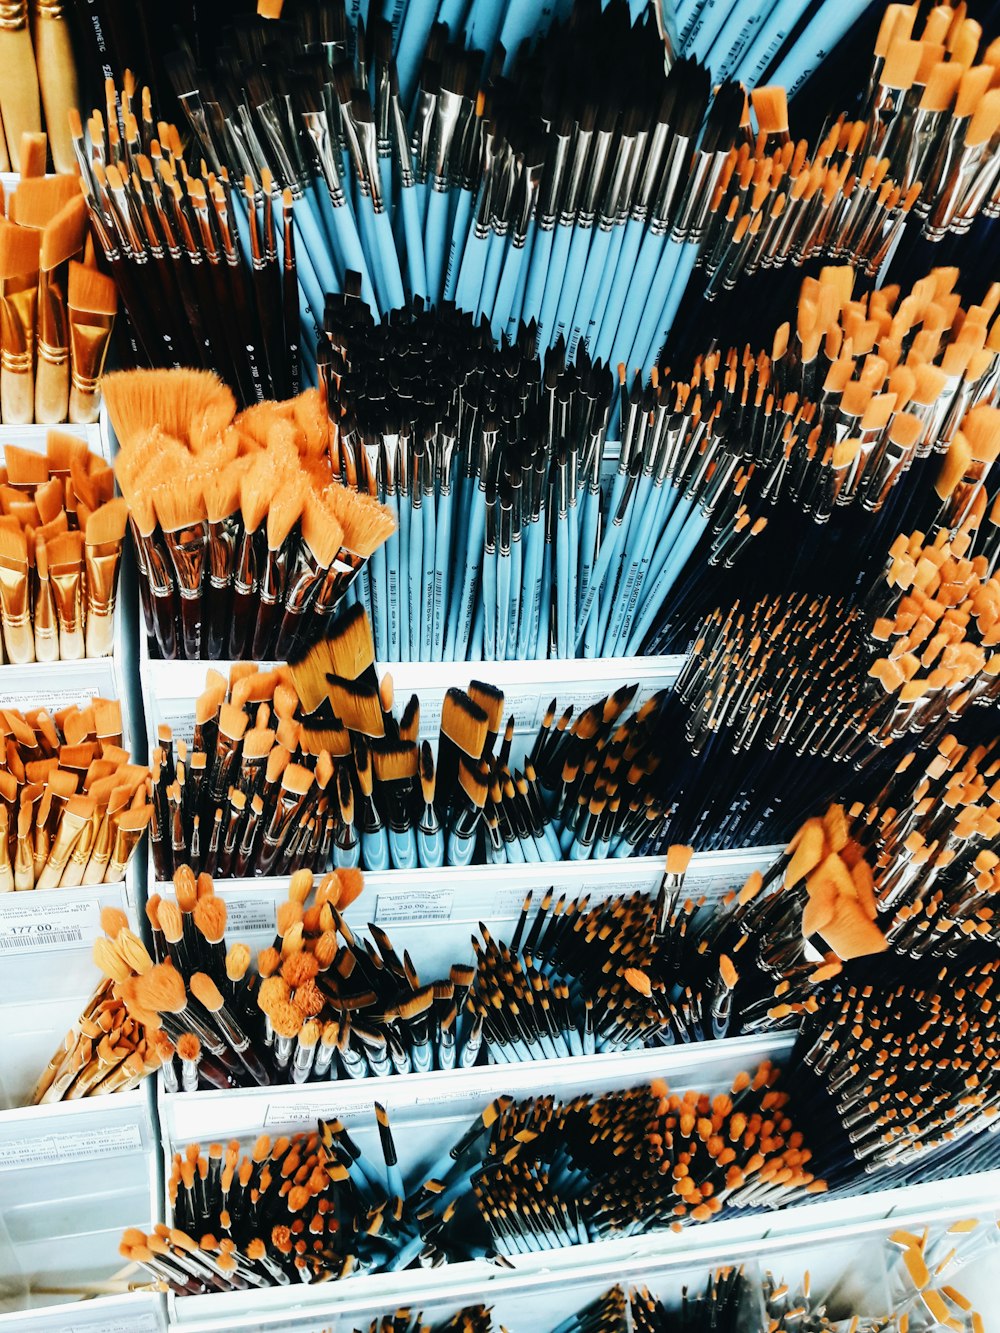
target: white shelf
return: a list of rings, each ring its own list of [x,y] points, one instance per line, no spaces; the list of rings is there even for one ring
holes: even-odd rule
[[[441,1323],[464,1306],[486,1301],[493,1311],[494,1325],[507,1327],[512,1333],[548,1333],[572,1312],[580,1310],[618,1282],[627,1287],[644,1285],[670,1309],[679,1305],[682,1289],[701,1290],[709,1273],[719,1267],[742,1264],[750,1277],[767,1270],[795,1285],[809,1271],[812,1291],[830,1301],[832,1310],[837,1311],[837,1294],[861,1271],[865,1276],[865,1296],[874,1304],[885,1289],[885,1239],[895,1227],[941,1229],[978,1211],[950,1207],[859,1223],[847,1239],[840,1227],[820,1228],[801,1239],[777,1236],[738,1244],[713,1242],[699,1247],[697,1254],[678,1253],[668,1245],[658,1254],[595,1263],[585,1268],[554,1272],[515,1275],[493,1268],[485,1278],[457,1280],[449,1269],[415,1273],[403,1299],[425,1315],[425,1323]],[[277,1333],[341,1333],[367,1328],[372,1319],[396,1307],[393,1294],[381,1298],[376,1290],[377,1277],[336,1287],[290,1288],[259,1294],[253,1313],[204,1316],[188,1310],[188,1299],[172,1299],[175,1318],[190,1333],[210,1333],[220,1329],[257,1329]],[[987,1317],[987,1333],[995,1333],[998,1320]],[[960,1290],[969,1290],[964,1270],[959,1281]]]
[[[10,444],[35,452],[44,453],[46,449],[46,440],[48,432],[53,429],[73,435],[85,441],[92,452],[109,461],[110,457],[107,448],[107,441],[98,424],[85,425],[70,423],[54,424],[0,425],[0,445]]]
[[[73,1297],[52,1295],[39,1290],[49,1287],[78,1287],[107,1280],[123,1267],[117,1248],[123,1228],[156,1218],[159,1205],[159,1186],[151,1084],[128,1093],[0,1113],[0,1327],[76,1328],[75,1308],[68,1324],[65,1303]],[[141,1299],[136,1309],[143,1319],[156,1314],[157,1302]],[[27,1309],[40,1310],[31,1324],[19,1322]],[[131,1302],[120,1306],[123,1312],[133,1310]],[[54,1304],[62,1310],[61,1316],[48,1308]],[[102,1327],[88,1321],[83,1327]]]

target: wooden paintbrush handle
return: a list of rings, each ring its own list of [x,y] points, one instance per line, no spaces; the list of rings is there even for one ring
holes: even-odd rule
[[[70,366],[68,349],[57,350],[56,356],[46,356],[40,347],[36,366],[35,387],[34,421],[38,424],[56,425],[67,421],[70,380]]]
[[[78,77],[73,53],[70,30],[64,7],[58,0],[36,0],[34,19],[34,47],[49,144],[55,171],[59,173],[73,173],[76,166],[69,126],[69,112],[78,108],[79,98]]]
[[[10,162],[6,142],[6,136],[2,121],[2,114],[0,114],[0,172],[6,172],[10,171]]]
[[[10,159],[14,170],[20,171],[19,144],[24,132],[41,132],[41,112],[39,86],[31,35],[28,26],[26,0],[19,3],[0,4],[0,69],[4,70],[0,83],[0,110],[2,114]]]

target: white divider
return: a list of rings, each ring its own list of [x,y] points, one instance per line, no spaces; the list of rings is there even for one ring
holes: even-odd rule
[[[107,440],[98,424],[86,425],[63,423],[55,426],[30,424],[26,425],[0,425],[0,445],[9,444],[35,452],[44,453],[46,449],[46,439],[49,431],[55,429],[86,441],[90,450],[104,458],[109,459]]]
[[[54,1288],[79,1288],[106,1281],[123,1267],[118,1248],[123,1228],[155,1217],[158,1209],[158,1175],[151,1087],[148,1083],[129,1093],[0,1113],[0,1326],[28,1327],[19,1321],[25,1310],[55,1305],[62,1307],[62,1315],[39,1327],[76,1328],[76,1311],[68,1315],[65,1302],[79,1300],[70,1290],[59,1294]],[[156,1310],[143,1299],[143,1317]]]

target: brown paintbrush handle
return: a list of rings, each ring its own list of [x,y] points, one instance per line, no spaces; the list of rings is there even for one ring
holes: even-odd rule
[[[0,114],[0,172],[10,172],[10,162],[6,142],[6,136],[2,120],[2,114]]]
[[[59,173],[74,173],[76,166],[69,125],[69,112],[78,108],[79,96],[78,78],[72,46],[70,28],[64,5],[58,0],[36,0],[34,12],[34,45],[37,70],[49,144],[55,171]]]
[[[14,3],[0,3],[0,69],[4,70],[0,83],[0,104],[12,166],[15,171],[20,171],[19,145],[23,132],[41,132],[41,111],[39,86],[31,35],[28,25],[27,0],[14,0]]]
[[[69,350],[45,347],[39,341],[35,380],[35,396],[34,419],[37,424],[56,425],[67,421],[70,380],[70,367]]]

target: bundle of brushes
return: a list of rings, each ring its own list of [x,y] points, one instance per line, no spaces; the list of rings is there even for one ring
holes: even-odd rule
[[[129,763],[129,753],[121,747],[121,711],[119,703],[95,697],[89,705],[64,707],[49,714],[43,707],[25,713],[12,709],[3,710],[6,756],[0,771],[0,892],[120,882],[151,817],[148,768]]]
[[[212,670],[196,703],[190,743],[162,724],[152,759],[155,813],[151,845],[158,879],[167,879],[182,863],[224,878],[360,865],[369,870],[430,868],[474,862],[537,862],[631,854],[660,829],[666,809],[656,798],[664,694],[658,693],[627,714],[638,687],[626,685],[573,717],[572,706],[557,720],[554,700],[522,765],[512,759],[516,719],[504,717],[504,693],[485,681],[446,691],[436,742],[420,738],[420,700],[414,694],[397,718],[391,676],[378,681],[365,614],[357,605],[338,617],[333,633],[292,666],[263,671],[252,664],[233,666],[229,680]]]
[[[6,661],[19,664],[111,656],[118,580],[127,517],[125,501],[114,498],[113,470],[81,440],[65,432],[50,431],[45,454],[5,444],[0,486],[0,617]]]
[[[192,1145],[175,1159],[167,1187],[175,1226],[159,1226],[151,1236],[129,1230],[121,1254],[142,1264],[179,1294],[343,1278],[357,1272],[397,1271],[410,1267],[547,1251],[600,1239],[706,1222],[726,1209],[775,1208],[812,1198],[826,1187],[807,1169],[811,1154],[786,1113],[787,1094],[777,1089],[778,1070],[765,1063],[754,1075],[738,1074],[728,1094],[673,1093],[664,1083],[559,1102],[551,1095],[518,1103],[507,1097],[492,1103],[430,1170],[406,1190],[387,1112],[374,1104],[385,1173],[365,1155],[338,1121],[321,1121],[317,1133],[258,1139],[251,1154],[241,1154],[240,1145]]]
[[[991,1132],[1000,1098],[996,1060],[996,951],[982,950],[978,959],[895,959],[886,954],[868,966],[858,963],[817,992],[815,1009],[805,1015],[788,1074],[797,1116],[810,1125],[817,1166],[834,1190],[856,1193],[996,1169],[998,1158],[996,1136]]]
[[[28,174],[39,150],[30,144],[26,149],[24,140],[41,141],[38,175],[45,172],[47,153],[43,128],[47,131],[52,163],[57,173],[73,173],[74,161],[69,129],[69,114],[78,104],[78,80],[70,19],[62,0],[37,0],[29,6],[29,0],[14,0],[5,6],[0,36],[0,64],[6,72],[0,87],[0,171]]]
[[[107,977],[101,982],[66,1038],[47,1064],[32,1093],[31,1104],[36,1105],[126,1091],[157,1070],[171,1050],[162,1033],[130,1013],[113,978],[128,969],[148,968],[152,963],[139,937],[130,929],[125,912],[107,905],[101,912],[101,923],[106,936],[95,941],[94,953]]]
[[[707,447],[723,470],[739,464],[720,504],[709,482],[688,483],[690,545],[682,532],[676,544],[688,562],[665,591],[665,600],[630,633],[628,651],[684,648],[693,616],[736,595],[753,596],[782,589],[849,594],[880,567],[889,544],[899,531],[933,522],[956,486],[963,505],[971,496],[965,473],[971,460],[978,464],[973,480],[984,480],[1000,444],[995,411],[989,408],[1000,381],[1000,323],[995,315],[1000,289],[992,287],[981,305],[962,309],[955,269],[935,269],[903,295],[897,285],[853,297],[854,275],[849,267],[830,267],[802,284],[793,330],[788,321],[778,328],[769,354],[747,349],[697,358],[691,377],[660,379],[653,405],[658,416],[674,401],[665,428],[709,431]],[[653,487],[643,471],[626,534],[637,525]],[[650,401],[634,383],[622,438],[630,440],[633,419]],[[941,461],[962,429],[975,459],[955,454]],[[668,465],[667,479],[676,487],[675,469]],[[619,542],[626,551],[635,540],[626,535]]]
[[[327,414],[315,390],[283,403],[265,401],[237,415],[234,395],[210,371],[120,371],[104,379],[108,410],[121,448],[114,468],[129,510],[147,635],[164,659],[283,658],[325,633],[337,607],[360,570],[393,530],[393,518],[375,499],[339,485],[330,471]]]
[[[98,421],[101,400],[99,386],[118,307],[115,281],[97,269],[87,237],[87,210],[76,175],[26,177],[19,182],[6,218],[0,216],[0,420],[6,425],[75,423],[88,424]],[[37,165],[44,171],[45,137],[33,145]],[[0,27],[0,47],[7,34]]]
[[[363,591],[380,661],[532,658],[573,655],[578,613],[587,594],[602,513],[600,473],[612,394],[612,376],[581,347],[572,363],[562,339],[540,359],[536,353],[536,327],[522,327],[515,342],[496,349],[488,329],[449,307],[436,312],[418,305],[375,324],[365,303],[349,294],[328,304],[319,363],[332,421],[331,451],[343,482],[384,501],[398,521],[398,530],[368,567]]]
[[[390,1315],[373,1318],[368,1327],[367,1333],[496,1333],[490,1308],[482,1305],[464,1307],[448,1318],[431,1322],[421,1311],[414,1315],[409,1308],[400,1308]],[[355,1329],[353,1333],[363,1333],[363,1330]]]
[[[894,743],[918,733],[924,745],[934,745],[969,708],[995,699],[997,579],[986,576],[986,557],[966,558],[971,540],[967,524],[950,539],[946,528],[925,548],[920,535],[898,538],[884,572],[863,606],[832,598],[782,597],[736,604],[707,618],[663,711],[666,752],[685,756],[665,773],[659,798],[672,812],[664,828],[672,841],[683,839],[702,849],[755,844],[789,837],[800,821],[847,786],[847,773],[865,771],[871,784],[892,768]],[[786,764],[794,785],[778,779]],[[722,771],[714,759],[729,754]]]

